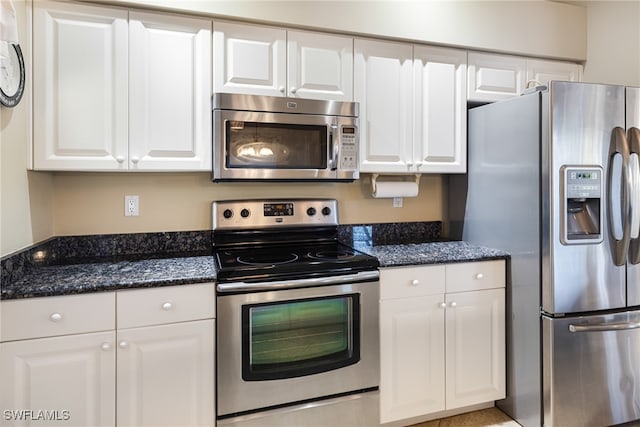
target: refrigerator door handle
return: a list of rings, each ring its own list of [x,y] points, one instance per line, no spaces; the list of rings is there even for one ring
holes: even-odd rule
[[[640,129],[632,126],[628,131],[628,140],[631,158],[630,164],[633,186],[631,201],[632,205],[631,228],[632,237],[629,244],[629,262],[632,264],[640,264]]]
[[[614,262],[618,267],[626,264],[631,234],[631,217],[632,209],[631,205],[632,181],[630,163],[630,155],[628,143],[625,130],[619,127],[613,129],[609,154],[608,179],[608,213],[611,245],[614,253],[613,254]],[[621,184],[622,190],[621,200],[619,196],[620,188],[614,188],[613,166],[615,158],[618,154],[622,157],[622,166],[620,171],[622,178]],[[614,233],[617,218],[614,218],[614,204],[618,204],[621,208],[622,234],[621,239],[617,239]]]
[[[573,333],[582,332],[595,332],[618,331],[640,329],[640,322],[625,322],[623,323],[604,323],[600,324],[578,325],[570,324],[568,327],[569,331]]]

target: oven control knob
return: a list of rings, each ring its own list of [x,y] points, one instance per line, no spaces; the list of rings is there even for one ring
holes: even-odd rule
[[[330,215],[332,212],[330,208],[328,207],[324,207],[322,210],[322,214],[326,216]]]
[[[233,213],[231,209],[225,209],[223,212],[223,217],[226,219],[228,219],[232,217],[233,215]]]
[[[307,212],[308,217],[309,216],[314,216],[316,213],[316,209],[313,207],[309,207],[306,212]]]
[[[240,213],[241,217],[245,218],[249,217],[250,213],[250,211],[249,210],[245,208],[246,209],[242,209]]]

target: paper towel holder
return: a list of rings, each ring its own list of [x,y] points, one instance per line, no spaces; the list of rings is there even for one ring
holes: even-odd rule
[[[375,194],[376,190],[377,181],[380,175],[379,173],[375,173],[371,175],[372,191]],[[419,183],[421,175],[420,173],[413,174],[414,176],[415,184],[419,186]],[[407,175],[392,175],[395,176],[409,176]]]

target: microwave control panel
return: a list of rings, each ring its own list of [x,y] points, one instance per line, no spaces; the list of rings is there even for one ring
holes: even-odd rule
[[[339,169],[344,170],[356,170],[358,165],[357,148],[356,128],[352,126],[344,126],[341,130],[340,148]]]

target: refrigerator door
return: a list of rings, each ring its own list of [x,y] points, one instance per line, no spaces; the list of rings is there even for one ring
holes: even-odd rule
[[[543,316],[543,377],[544,427],[598,427],[612,425],[640,419],[640,310],[613,314],[554,319]]]
[[[617,209],[617,215],[611,216],[610,207],[619,207],[625,204],[625,200],[620,199],[621,189],[626,181],[619,160],[617,166],[612,167],[610,149],[618,144],[612,137],[617,127],[626,145],[625,128],[625,88],[620,86],[564,82],[550,82],[550,90],[546,93],[543,114],[548,108],[548,128],[543,128],[542,153],[542,189],[543,211],[542,223],[543,269],[542,304],[543,311],[550,314],[571,313],[621,308],[626,306],[626,268],[623,255],[615,264],[616,240],[624,239],[620,232],[627,216],[624,207]],[[601,238],[567,242],[563,235],[567,218],[578,203],[585,203],[579,197],[569,195],[568,171],[576,171],[579,178],[581,169],[595,171],[591,176],[596,176],[597,195],[587,196],[596,199],[593,208],[601,220],[593,221]]]
[[[629,306],[640,306],[640,191],[640,88],[627,88],[626,101],[627,99],[626,118],[626,122],[628,131],[628,139],[631,155],[631,164],[633,180],[633,192],[631,200],[634,205],[632,206],[633,214],[631,229],[632,229],[627,268],[627,297]]]

